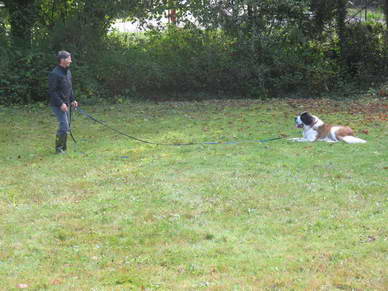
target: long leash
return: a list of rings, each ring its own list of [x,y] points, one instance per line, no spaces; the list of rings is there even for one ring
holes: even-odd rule
[[[112,127],[106,123],[94,117],[82,109],[78,107],[75,109],[81,114],[87,118],[117,133],[130,139],[132,139],[142,143],[150,144],[154,145],[171,146],[178,146],[201,145],[212,145],[227,144],[250,143],[263,143],[282,139],[285,137],[278,137],[258,140],[244,141],[240,141],[218,142],[205,142],[193,143],[195,142],[189,143],[158,143],[145,140],[129,135],[117,129]],[[70,130],[70,134],[73,139],[74,142],[77,143],[76,142]]]
[[[72,139],[75,144],[77,144],[77,142],[72,132],[72,126],[71,128],[72,120],[72,107],[70,104],[69,109],[69,132]]]

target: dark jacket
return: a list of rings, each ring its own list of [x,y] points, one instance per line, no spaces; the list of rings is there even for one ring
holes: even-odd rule
[[[72,87],[72,76],[70,71],[68,68],[64,68],[60,66],[56,66],[49,74],[48,81],[49,88],[48,92],[50,97],[50,105],[60,107],[64,102],[68,105],[75,100],[75,99]]]

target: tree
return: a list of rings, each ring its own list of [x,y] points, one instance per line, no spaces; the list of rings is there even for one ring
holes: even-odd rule
[[[385,0],[384,2],[384,6],[385,22],[386,26],[385,35],[385,46],[388,52],[388,0]]]
[[[135,7],[140,6],[142,1],[122,0],[112,0],[110,1],[102,0],[7,0],[2,0],[8,13],[7,22],[10,28],[10,36],[12,41],[12,45],[19,48],[30,48],[35,35],[33,33],[40,33],[44,36],[48,36],[58,33],[57,40],[62,37],[63,41],[72,43],[72,36],[79,42],[80,38],[85,43],[89,43],[93,46],[93,40],[101,38],[106,34],[110,25],[115,18],[123,16],[128,17],[135,9]],[[75,33],[79,35],[78,39],[75,37]]]
[[[336,14],[336,29],[339,41],[340,52],[341,58],[345,58],[346,37],[345,35],[346,25],[346,21],[347,11],[346,6],[348,1],[346,0],[339,0],[337,1]]]
[[[386,24],[388,27],[388,0],[385,0],[384,3],[384,11]]]
[[[326,25],[332,21],[335,15],[336,7],[336,0],[311,0],[310,9],[312,11],[313,15],[313,24],[314,28],[313,30],[313,34],[320,36],[324,30],[325,26]]]
[[[32,29],[36,19],[37,12],[35,0],[4,0],[5,7],[8,9],[9,14],[11,30],[11,35],[12,41],[14,46],[19,47],[30,47],[32,39]]]

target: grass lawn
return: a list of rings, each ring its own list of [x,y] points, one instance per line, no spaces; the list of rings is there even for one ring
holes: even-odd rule
[[[53,147],[56,121],[45,106],[0,108],[0,290],[15,290],[22,287],[31,290],[256,290],[387,290],[388,282],[387,177],[388,172],[387,99],[362,98],[354,101],[308,100],[169,102],[157,104],[150,102],[134,102],[118,105],[84,106],[84,110],[115,127],[136,137],[159,142],[188,142],[250,140],[282,136],[297,137],[302,134],[294,127],[293,116],[307,109],[327,122],[350,125],[367,144],[294,143],[285,139],[264,143],[250,143],[172,147],[147,145],[127,139],[77,114],[74,118],[74,135],[79,139],[77,148],[69,140],[69,152],[65,155],[53,155]]]

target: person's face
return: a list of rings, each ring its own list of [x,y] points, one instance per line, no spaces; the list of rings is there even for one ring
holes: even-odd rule
[[[69,56],[69,57],[65,59],[61,59],[60,61],[60,65],[65,68],[68,68],[72,62],[71,56]]]

